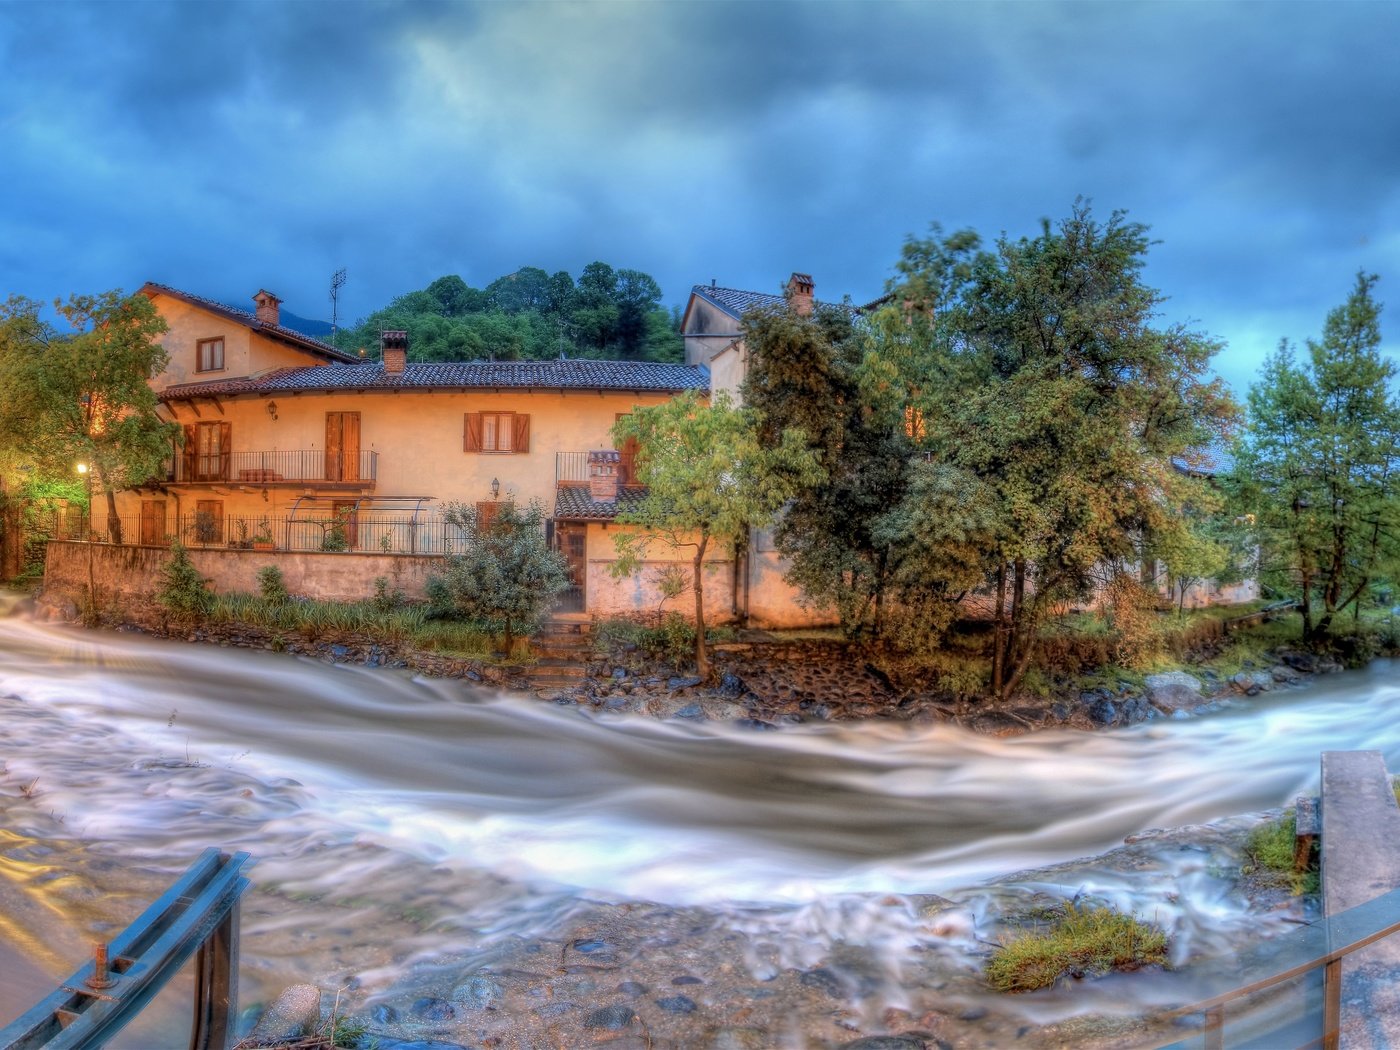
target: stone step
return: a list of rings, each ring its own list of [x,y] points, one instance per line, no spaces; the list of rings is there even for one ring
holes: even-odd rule
[[[536,664],[521,669],[521,674],[532,681],[547,677],[556,678],[565,678],[575,682],[587,676],[588,670],[586,665],[577,662],[552,658],[540,659]]]
[[[1321,877],[1324,915],[1331,918],[1400,887],[1400,811],[1381,751],[1348,751],[1322,753],[1321,831]],[[1340,1048],[1400,1047],[1400,936],[1394,936],[1351,954],[1342,962]]]

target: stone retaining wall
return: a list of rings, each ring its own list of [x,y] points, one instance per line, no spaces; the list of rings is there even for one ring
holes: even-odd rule
[[[271,564],[281,568],[288,591],[314,599],[357,601],[373,597],[376,577],[386,577],[392,587],[412,599],[422,598],[427,577],[438,568],[435,559],[406,555],[382,554],[261,551],[218,548],[188,550],[191,561],[216,593],[258,592],[258,571]],[[90,551],[93,578],[101,598],[147,598],[158,589],[160,570],[171,555],[167,546],[118,546],[54,540],[48,544],[44,587],[47,595],[80,602],[87,591]]]

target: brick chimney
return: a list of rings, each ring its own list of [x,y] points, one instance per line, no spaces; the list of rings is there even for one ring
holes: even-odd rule
[[[595,502],[614,503],[618,498],[620,454],[617,450],[594,450],[588,452],[588,467],[590,495]]]
[[[794,272],[791,277],[786,287],[786,296],[793,312],[801,316],[807,316],[812,313],[813,305],[814,282],[810,275]]]
[[[272,293],[264,289],[255,294],[253,298],[255,305],[255,315],[258,321],[271,325],[280,325],[280,306],[281,300]]]
[[[404,371],[406,364],[408,344],[407,332],[403,330],[386,330],[381,333],[381,353],[384,371],[388,375],[398,375]]]

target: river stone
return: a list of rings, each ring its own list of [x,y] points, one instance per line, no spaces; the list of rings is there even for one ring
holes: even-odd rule
[[[760,731],[777,730],[777,726],[769,722],[749,717],[735,719],[733,723],[736,727]]]
[[[674,717],[685,719],[701,721],[706,720],[706,715],[702,706],[699,702],[691,702],[678,709],[675,713]]]
[[[1155,708],[1167,714],[1192,710],[1202,702],[1202,683],[1195,677],[1180,670],[1161,674],[1148,676],[1145,680],[1147,698]]]
[[[438,997],[423,997],[413,1003],[411,1011],[414,1016],[422,1020],[432,1022],[442,1022],[452,1020],[456,1015],[456,1010],[448,1001]]]
[[[687,1014],[695,1012],[698,1008],[694,1000],[684,995],[674,995],[676,996],[663,997],[655,1000],[657,1006],[666,1012],[680,1014]]]
[[[617,1031],[629,1027],[637,1015],[631,1008],[620,1004],[595,1009],[585,1017],[583,1024],[585,1028]]]
[[[1086,714],[1093,723],[1100,726],[1111,726],[1117,721],[1119,714],[1117,706],[1113,701],[1106,698],[1099,698],[1089,705]]]
[[[641,983],[634,981],[623,981],[614,989],[617,993],[631,997],[637,997],[645,994],[650,990],[647,986]]]
[[[858,1039],[841,1045],[840,1050],[927,1050],[928,1044],[921,1038],[910,1036],[874,1036]]]
[[[1310,653],[1288,650],[1280,653],[1279,658],[1290,668],[1296,671],[1307,674],[1317,672],[1317,658]]]
[[[1147,720],[1154,716],[1156,709],[1143,697],[1131,697],[1124,701],[1120,709],[1121,717],[1126,724],[1136,724]]]
[[[704,983],[702,979],[691,975],[683,975],[672,979],[671,983],[673,986],[694,985],[699,985]]]
[[[569,1001],[555,1001],[539,1007],[533,1012],[538,1016],[544,1018],[553,1018],[578,1009],[577,1003]]]
[[[730,698],[739,697],[745,690],[745,685],[742,679],[731,672],[726,672],[721,676],[719,691],[721,695]]]
[[[1275,682],[1286,684],[1297,682],[1300,676],[1295,670],[1283,665],[1273,667],[1270,673]]]
[[[845,993],[844,985],[838,976],[831,970],[823,967],[801,972],[798,975],[799,984],[819,990],[832,997],[842,997]]]
[[[398,1010],[391,1005],[381,1004],[373,1007],[370,1013],[371,1020],[379,1024],[393,1024],[398,1022],[400,1016]]]
[[[669,689],[673,691],[690,688],[702,684],[703,679],[695,676],[688,677],[673,677],[669,679],[667,685]]]
[[[453,1002],[470,1011],[494,1009],[504,993],[500,984],[489,976],[479,974],[473,976],[454,990],[451,997]]]
[[[271,1043],[294,1042],[314,1033],[321,1025],[321,994],[318,987],[308,984],[297,984],[289,987],[281,993],[273,1004],[258,1021],[249,1037],[250,1041],[257,1043]]]

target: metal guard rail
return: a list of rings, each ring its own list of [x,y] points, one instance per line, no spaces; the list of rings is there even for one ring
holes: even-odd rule
[[[0,1031],[0,1050],[97,1050],[139,1014],[196,951],[194,1012],[190,1041],[191,1050],[222,1050],[231,1043],[237,1012],[237,978],[240,898],[250,884],[241,872],[250,855],[246,853],[227,854],[211,847],[157,900],[109,945],[97,945],[96,959],[77,970],[62,986]]]
[[[1229,990],[1202,996],[1191,1004],[1166,1011],[1165,1016],[1205,1015],[1205,1026],[1200,1036],[1170,1044],[1162,1050],[1185,1050],[1203,1045],[1206,1050],[1221,1050],[1224,1046],[1225,1006],[1318,969],[1323,969],[1323,1000],[1321,1046],[1326,1050],[1336,1050],[1339,1042],[1342,971],[1342,960],[1348,955],[1400,931],[1400,888],[1334,916],[1266,943],[1243,955],[1214,961],[1216,972],[1198,972],[1192,981]],[[1267,974],[1254,980],[1240,981],[1251,972]],[[1302,1045],[1318,1045],[1318,1038]]]

